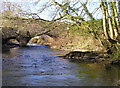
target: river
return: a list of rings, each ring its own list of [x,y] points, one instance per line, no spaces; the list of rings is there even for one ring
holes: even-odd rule
[[[107,69],[106,70],[105,66],[99,63],[100,64],[90,63],[84,63],[72,62],[68,60],[64,59],[60,57],[59,56],[66,53],[63,51],[56,50],[54,49],[50,49],[49,47],[40,45],[32,44],[30,44],[29,47],[16,47],[9,49],[4,48],[2,54],[2,85],[5,86],[113,86],[116,82],[116,81],[120,80],[120,74],[119,76],[120,67],[116,66],[113,66]]]

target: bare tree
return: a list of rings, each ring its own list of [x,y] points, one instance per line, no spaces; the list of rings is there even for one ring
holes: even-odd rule
[[[1,3],[3,4],[3,16],[6,17],[19,17],[24,15],[23,12],[23,11],[20,5],[16,3],[8,2],[9,1]]]

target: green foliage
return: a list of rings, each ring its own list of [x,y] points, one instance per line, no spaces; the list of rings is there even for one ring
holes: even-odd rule
[[[89,25],[89,26],[92,30],[93,31],[96,33],[102,29],[102,20],[91,20],[87,22]]]
[[[120,60],[120,46],[115,45],[115,46],[112,47],[112,51],[114,52],[110,55],[111,58],[116,60]]]
[[[75,33],[81,35],[85,35],[83,36],[94,34],[94,36],[98,35],[97,36],[101,35],[102,31],[103,33],[102,26],[102,21],[100,18],[99,20],[95,20],[83,21],[82,20],[81,25],[73,24],[71,22],[70,31],[71,33]]]

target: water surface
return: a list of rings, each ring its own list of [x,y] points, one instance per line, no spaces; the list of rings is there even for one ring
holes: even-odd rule
[[[104,65],[100,64],[87,63],[83,63],[71,62],[65,59],[58,57],[59,56],[63,54],[65,54],[65,52],[51,49],[48,47],[40,45],[35,45],[35,44],[29,47],[17,47],[9,49],[4,48],[3,51],[2,56],[3,54],[2,65],[2,74],[3,74],[2,78],[2,82],[3,86],[110,86],[114,85],[116,81],[120,80],[120,74],[119,76],[120,67],[114,66],[108,69],[106,69]]]

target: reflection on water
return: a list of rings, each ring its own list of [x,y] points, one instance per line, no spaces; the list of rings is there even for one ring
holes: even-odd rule
[[[12,48],[8,51],[4,51],[3,49],[3,85],[6,86],[49,86],[112,86],[118,80],[120,80],[120,76],[118,71],[120,70],[120,67],[114,66],[113,65],[110,69],[106,69],[102,64],[79,63],[71,62],[57,56],[64,54],[64,53],[59,51],[53,50],[47,47],[39,45],[36,46],[38,47],[18,47]]]

